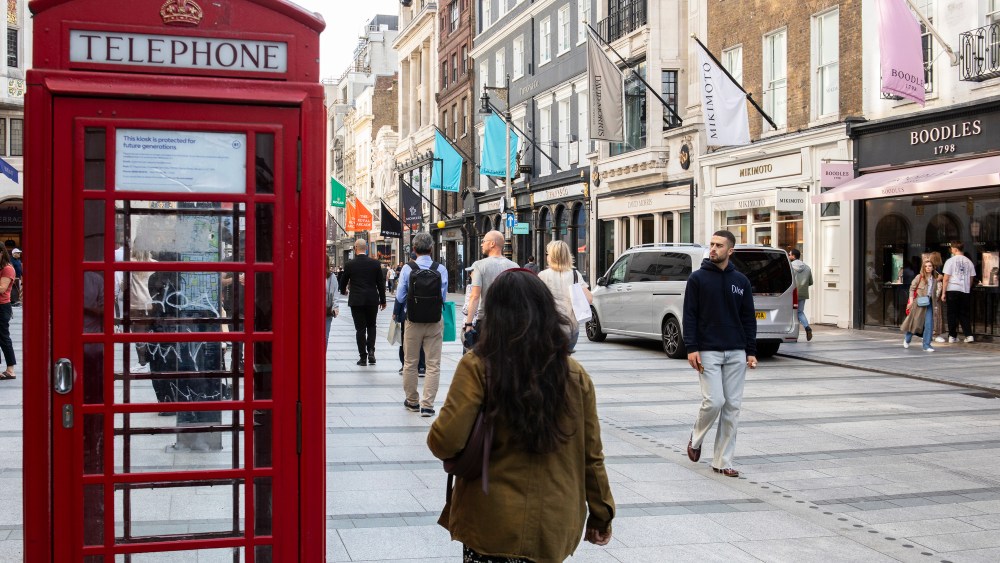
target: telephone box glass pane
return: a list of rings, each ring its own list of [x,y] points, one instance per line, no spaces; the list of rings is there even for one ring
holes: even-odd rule
[[[272,467],[272,446],[273,420],[272,411],[268,409],[259,409],[254,411],[254,424],[253,428],[254,444],[254,467],[261,468]]]
[[[104,190],[106,182],[106,130],[102,127],[87,127],[84,133],[84,190]]]
[[[116,200],[116,213],[119,217],[116,240],[123,241],[124,251],[118,260],[130,262],[183,261],[202,262],[230,262],[242,260],[241,248],[245,239],[245,208],[243,203],[155,201]]]
[[[256,193],[261,194],[274,194],[274,171],[275,137],[273,133],[257,133],[255,138],[256,142],[256,158],[255,177]]]
[[[257,204],[255,207],[256,231],[256,263],[269,263],[273,261],[274,206],[270,204]]]
[[[84,485],[83,490],[84,539],[84,545],[89,546],[104,545],[104,532],[105,510],[104,485]]]
[[[272,399],[272,344],[269,342],[257,342],[253,344],[254,354],[254,362],[253,366],[254,372],[254,387],[253,398],[256,400],[268,400]]]
[[[153,130],[139,129],[117,129],[116,134],[115,171],[116,191],[177,192],[220,194],[246,194],[247,153],[245,133]]]
[[[130,288],[126,295],[123,291],[116,306],[116,328],[124,333],[233,332],[242,330],[242,302],[243,284],[239,282],[241,273],[223,271],[193,272],[138,271],[128,272],[119,271],[115,273],[122,286]]]
[[[104,404],[104,345],[99,343],[88,343],[83,345],[83,363],[81,370],[83,381],[83,399],[85,404]]]
[[[218,401],[241,400],[243,395],[241,344],[232,342],[201,342],[145,342],[117,345],[115,351],[115,402],[122,404],[141,404],[170,403],[188,401]]]
[[[93,262],[104,261],[105,219],[104,202],[99,200],[84,200],[83,210],[84,214],[83,222],[84,230],[84,261]]]
[[[272,482],[271,478],[256,478],[254,482],[255,535],[260,536],[267,536],[272,535]]]
[[[153,541],[187,540],[243,536],[242,509],[243,479],[229,479],[213,481],[199,481],[193,486],[188,482],[165,482],[138,484],[116,484],[115,497],[115,537],[119,544]],[[182,561],[202,561],[198,557]]]
[[[129,555],[127,560],[125,555],[116,555],[115,563],[190,563],[194,562],[217,563],[243,563],[247,561],[242,548],[220,548],[216,549],[210,549],[175,551],[154,553],[133,553]],[[261,559],[256,559],[256,563],[260,563]]]
[[[272,330],[273,279],[272,273],[267,272],[258,272],[255,274],[254,325],[254,330],[258,332],[268,332]]]
[[[217,417],[220,421],[214,424],[186,425],[177,423],[178,413],[128,413],[115,415],[115,472],[121,474],[159,472],[241,469],[243,465],[245,448],[241,411],[213,411],[206,413]]]
[[[83,416],[83,442],[84,474],[103,474],[104,470],[104,446],[105,442],[104,421],[104,414],[87,414]]]

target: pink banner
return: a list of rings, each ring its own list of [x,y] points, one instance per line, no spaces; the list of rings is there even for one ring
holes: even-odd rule
[[[924,71],[920,24],[908,6],[906,0],[877,0],[879,16],[879,29],[881,53],[881,80],[882,92],[902,97],[924,105],[925,101]]]

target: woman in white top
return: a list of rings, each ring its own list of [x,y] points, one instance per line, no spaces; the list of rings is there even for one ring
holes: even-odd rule
[[[592,303],[593,298],[588,285],[582,276],[577,273],[573,266],[573,259],[567,244],[560,240],[549,242],[546,248],[546,254],[547,268],[539,273],[539,277],[551,291],[555,299],[557,308],[566,318],[569,324],[569,336],[570,352],[574,349],[579,337],[579,324],[573,309],[572,296],[572,286],[576,283],[580,283],[588,302]]]

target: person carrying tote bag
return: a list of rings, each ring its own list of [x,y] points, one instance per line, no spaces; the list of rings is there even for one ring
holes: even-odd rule
[[[934,315],[933,310],[940,306],[941,285],[941,275],[937,273],[931,260],[925,260],[922,264],[920,274],[911,282],[907,307],[907,315],[899,329],[904,332],[903,348],[909,348],[910,342],[914,333],[922,333],[922,347],[925,352],[935,352],[931,344],[933,332]]]
[[[568,245],[560,239],[549,243],[546,248],[546,258],[548,267],[537,275],[550,290],[555,300],[559,313],[565,317],[570,341],[570,351],[574,350],[579,337],[579,324],[582,320],[577,316],[574,306],[574,291],[582,291],[588,305],[594,300],[586,283],[573,267],[573,260]]]

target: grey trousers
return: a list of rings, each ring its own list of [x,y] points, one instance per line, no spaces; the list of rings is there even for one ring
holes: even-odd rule
[[[443,340],[443,320],[433,323],[417,323],[407,320],[405,325],[404,342],[403,388],[406,400],[412,404],[419,402],[421,408],[433,408],[439,385],[441,352]],[[422,399],[418,394],[417,390],[418,380],[418,365],[422,345],[424,353],[426,366],[423,393]]]
[[[719,418],[714,446],[712,466],[719,469],[731,468],[734,455],[738,421],[743,394],[746,370],[746,355],[744,350],[732,350],[728,351],[700,351],[704,372],[699,376],[702,394],[702,403],[692,433],[692,448],[700,448],[707,433]]]

